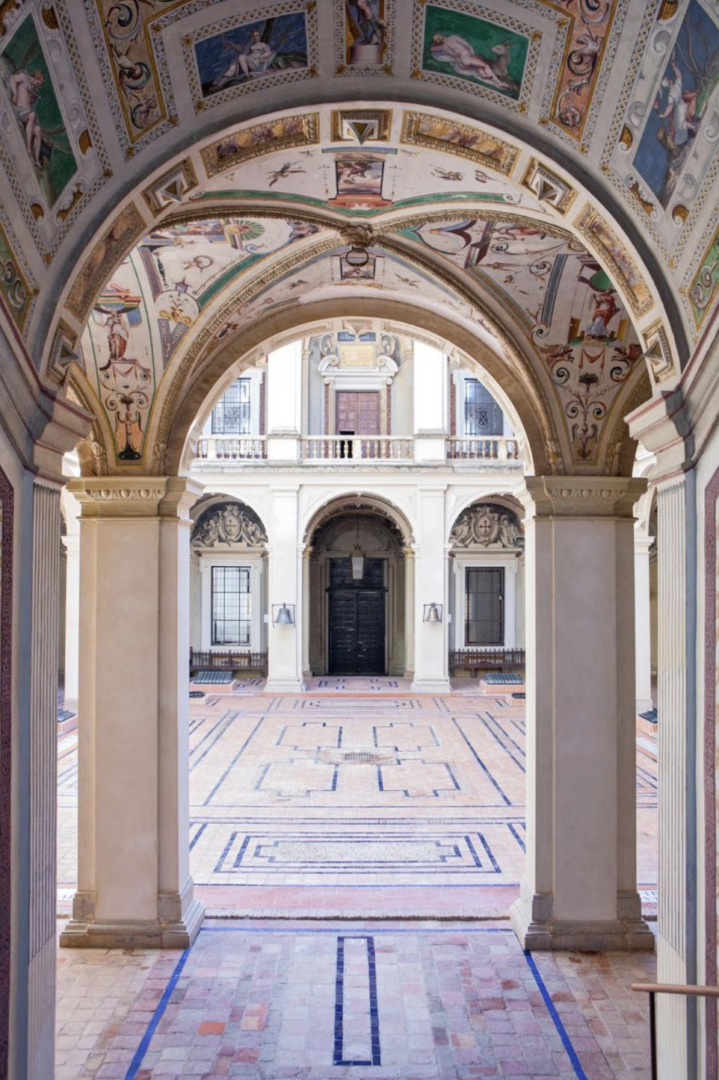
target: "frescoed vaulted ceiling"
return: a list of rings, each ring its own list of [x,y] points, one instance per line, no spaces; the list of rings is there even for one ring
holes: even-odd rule
[[[212,355],[242,355],[242,342],[321,303],[392,301],[428,320],[448,319],[533,389],[533,401],[552,417],[563,467],[611,472],[619,415],[636,401],[647,366],[653,388],[671,388],[688,358],[711,342],[719,300],[719,204],[714,196],[719,168],[719,7],[715,0],[505,0],[286,0],[261,7],[239,0],[1,0],[0,5],[0,295],[2,327],[28,352],[44,378],[67,388],[95,415],[109,471],[160,464],[169,402],[181,402],[212,368]],[[139,457],[124,456],[115,436],[119,401],[130,396],[144,435]],[[367,266],[353,269],[345,255],[357,243],[369,252]]]

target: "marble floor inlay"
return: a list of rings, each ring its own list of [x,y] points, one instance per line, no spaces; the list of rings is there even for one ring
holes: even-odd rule
[[[414,695],[397,680],[318,680],[305,695],[272,695],[247,686],[234,693],[210,688],[204,698],[190,701],[190,864],[198,892],[210,912],[301,916],[398,917],[404,916],[493,917],[504,915],[517,894],[525,850],[525,703],[509,694],[492,696],[479,693],[474,679],[460,692],[442,696]],[[648,734],[638,736],[637,784],[640,887],[648,914],[656,910],[656,743]],[[77,730],[59,738],[59,912],[67,912],[76,878]]]

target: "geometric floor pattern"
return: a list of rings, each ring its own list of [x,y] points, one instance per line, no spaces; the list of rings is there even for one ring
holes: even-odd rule
[[[190,702],[190,831],[191,867],[198,893],[212,914],[372,917],[492,917],[503,915],[517,894],[525,850],[525,702],[506,694],[482,695],[475,691],[439,696],[411,694],[392,680],[364,680],[355,694],[350,680],[317,680],[316,691],[297,696],[264,694],[249,686],[234,694],[210,689],[204,699]],[[650,915],[656,900],[656,749],[650,736],[638,737],[637,797],[639,882]],[[59,740],[59,814],[60,912],[68,911],[76,876],[77,732]]]
[[[575,1078],[579,1080],[649,1080],[647,1001],[629,990],[630,983],[654,979],[654,957],[645,955],[525,954],[507,925],[406,923],[281,923],[257,920],[250,923],[208,921],[187,953],[64,949],[60,951],[56,1080],[156,1080],[249,1078],[319,1080],[360,1077],[375,1080],[473,1080],[478,1077]]]

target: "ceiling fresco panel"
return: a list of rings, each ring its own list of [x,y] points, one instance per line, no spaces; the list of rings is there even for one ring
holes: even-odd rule
[[[335,74],[342,76],[393,76],[396,23],[395,0],[334,0],[334,40]]]
[[[83,73],[64,4],[58,3],[56,8],[46,4],[37,14],[23,11],[0,44],[0,158],[27,229],[47,263],[81,212],[112,175]]]
[[[437,0],[429,4],[416,0],[413,39],[412,74],[415,78],[477,94],[519,112],[526,112],[531,96],[542,35],[539,30],[512,16],[460,0]]]
[[[290,2],[262,9],[262,19],[257,19],[257,8],[249,14],[234,15],[218,21],[183,39],[183,50],[187,74],[195,111],[207,109],[239,96],[318,76],[316,0],[307,0],[300,3]],[[169,25],[169,19],[161,19],[157,26]]]
[[[648,4],[624,88],[621,92],[601,167],[630,204],[673,268],[677,266],[687,245],[696,238],[696,227],[715,190],[719,169],[719,12],[712,6],[696,0],[683,4],[665,2]]]
[[[134,203],[130,203],[120,212],[86,259],[74,281],[65,302],[66,309],[79,322],[83,322],[87,316],[95,296],[99,291],[104,280],[107,269],[117,264],[128,251],[132,245],[147,229],[144,218]]]

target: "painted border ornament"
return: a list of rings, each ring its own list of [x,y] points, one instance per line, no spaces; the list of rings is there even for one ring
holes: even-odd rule
[[[224,136],[201,151],[201,155],[206,174],[210,178],[256,157],[296,147],[317,145],[319,141],[319,113],[306,113],[300,115],[285,117],[252,126]]]
[[[607,223],[593,207],[587,205],[575,223],[578,232],[585,237],[610,269],[620,284],[633,313],[637,318],[648,313],[654,305],[654,299],[644,279],[630,256],[617,236]]]
[[[519,155],[517,148],[480,128],[454,120],[418,112],[405,112],[400,142],[407,145],[412,145],[454,154],[489,168],[506,176],[510,176]]]

